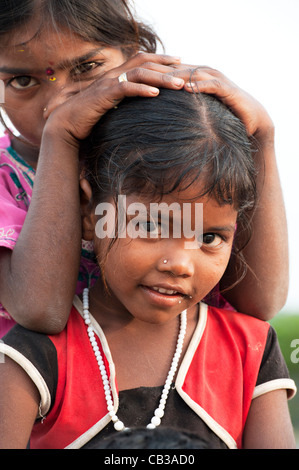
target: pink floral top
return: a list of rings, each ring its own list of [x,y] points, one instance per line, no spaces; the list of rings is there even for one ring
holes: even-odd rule
[[[23,225],[31,200],[35,174],[35,170],[29,165],[12,149],[9,137],[6,135],[0,138],[0,246],[13,250]],[[99,274],[99,270],[94,258],[92,247],[86,242],[82,241],[82,250],[81,263],[76,293],[80,294],[85,286],[91,286]],[[15,323],[10,315],[0,302],[0,337],[2,337]]]

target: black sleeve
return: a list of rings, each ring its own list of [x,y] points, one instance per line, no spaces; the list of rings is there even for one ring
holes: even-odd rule
[[[1,340],[0,348],[4,354],[8,356],[20,365],[28,374],[32,379],[39,390],[41,381],[44,389],[47,388],[51,403],[55,400],[56,391],[58,380],[58,369],[57,354],[55,346],[47,335],[39,333],[26,329],[19,325],[15,325]]]
[[[290,379],[290,378],[287,366],[281,351],[275,330],[270,326],[268,333],[267,340],[257,379],[255,396],[257,396],[268,391],[284,388],[288,390],[289,399],[296,393],[296,387],[294,381]]]

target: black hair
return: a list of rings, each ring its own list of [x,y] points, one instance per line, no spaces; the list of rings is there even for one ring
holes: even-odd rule
[[[145,195],[153,201],[178,189],[185,189],[201,176],[201,193],[197,197],[207,195],[215,198],[219,204],[231,204],[238,212],[238,234],[235,238],[234,251],[240,259],[244,277],[246,271],[241,251],[250,238],[250,226],[249,222],[256,199],[256,174],[251,145],[243,123],[215,96],[162,89],[157,98],[127,98],[117,108],[108,112],[93,129],[90,135],[82,144],[80,152],[85,174],[91,185],[94,205],[112,198],[116,202],[119,195],[137,193]],[[112,238],[110,246],[115,242]]]
[[[0,39],[7,39],[8,33],[12,33],[27,25],[32,19],[37,21],[37,34],[45,28],[53,27],[59,30],[65,27],[84,40],[121,48],[123,52],[129,56],[139,50],[147,52],[156,52],[157,42],[161,42],[157,36],[150,27],[141,22],[136,21],[127,0],[9,0],[0,0]]]
[[[185,91],[161,90],[158,98],[130,98],[123,101],[118,108],[110,111],[96,124],[88,138],[82,143],[80,154],[84,161],[85,173],[91,184],[95,201],[99,202],[112,196],[116,199],[119,194],[145,193],[152,197],[162,196],[171,193],[179,187],[183,189],[191,185],[200,175],[204,176],[204,191],[198,196],[211,195],[221,204],[231,204],[240,213],[253,207],[255,199],[255,172],[250,143],[245,128],[239,119],[215,97],[204,94],[191,94]]]

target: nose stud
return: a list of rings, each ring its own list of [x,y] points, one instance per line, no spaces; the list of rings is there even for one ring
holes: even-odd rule
[[[165,264],[167,264],[168,260],[166,259],[164,259],[163,262]]]

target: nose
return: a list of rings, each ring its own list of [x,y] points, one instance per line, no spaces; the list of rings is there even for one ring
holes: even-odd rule
[[[188,250],[183,245],[180,249],[176,248],[163,253],[165,254],[159,262],[159,268],[160,272],[170,273],[173,276],[186,278],[194,276],[194,257],[195,255],[194,250]]]

